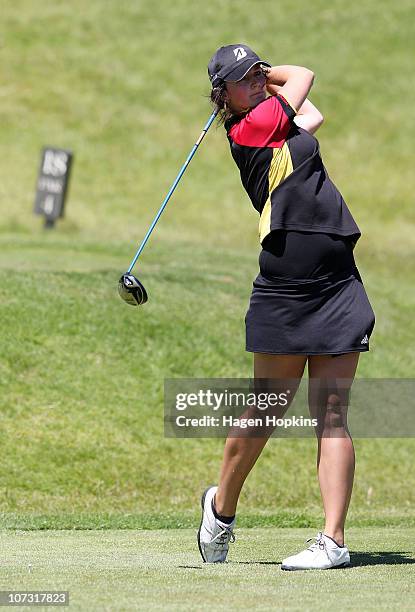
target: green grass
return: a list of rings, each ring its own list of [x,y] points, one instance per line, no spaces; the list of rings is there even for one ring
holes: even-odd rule
[[[377,318],[369,354],[362,354],[356,376],[372,378],[413,377],[415,223],[412,186],[414,117],[410,103],[414,94],[411,64],[414,48],[412,2],[317,2],[285,6],[266,0],[254,4],[185,1],[150,3],[127,0],[121,3],[16,1],[6,7],[0,25],[3,70],[0,96],[2,180],[0,186],[0,499],[1,525],[11,528],[151,528],[189,526],[194,519],[201,489],[217,479],[223,440],[176,440],[163,438],[163,380],[169,377],[250,377],[253,357],[244,351],[244,317],[257,264],[257,217],[240,185],[222,128],[210,131],[146,247],[137,270],[151,298],[139,312],[121,303],[115,289],[119,274],[125,270],[163,198],[210,113],[206,65],[215,48],[224,43],[244,40],[273,63],[303,64],[313,69],[317,77],[310,97],[326,118],[318,136],[326,166],[343,194],[363,233],[354,253]],[[322,514],[314,464],[314,440],[271,440],[244,488],[240,508],[244,525],[319,526]],[[356,440],[357,474],[349,521],[354,525],[414,525],[413,440]],[[65,220],[47,234],[31,212],[41,146],[49,144],[73,149],[75,157]]]
[[[0,514],[0,522],[2,529],[35,531],[40,530],[75,530],[79,531],[96,530],[126,529],[155,530],[189,528],[197,524],[200,519],[200,509],[199,500],[194,500],[192,510],[186,509],[180,512],[176,510],[153,512],[141,512],[137,513],[121,512],[94,512],[88,513],[80,511],[68,512],[62,511],[57,514],[46,514],[5,512]],[[323,525],[321,511],[316,508],[265,510],[254,512],[248,509],[238,513],[238,526],[245,528],[272,527],[284,528],[305,527],[312,529],[321,530]],[[382,508],[376,507],[371,513],[365,508],[360,510],[352,509],[348,516],[348,527],[402,527],[410,528],[415,526],[415,519],[411,508]]]
[[[413,3],[407,0],[391,4],[388,0],[340,2],[302,1],[293,6],[283,6],[270,0],[258,0],[254,8],[247,4],[178,1],[106,3],[76,0],[69,4],[17,0],[6,7],[0,27],[3,63],[0,115],[2,126],[2,183],[0,189],[1,226],[6,230],[35,231],[30,213],[41,145],[54,144],[73,149],[75,158],[65,231],[124,240],[127,226],[130,236],[142,235],[210,113],[206,66],[215,49],[226,42],[245,41],[271,62],[307,65],[317,74],[310,97],[326,118],[318,136],[327,166],[366,235],[367,249],[387,233],[385,224],[396,224],[405,230],[406,238],[415,235],[406,224],[414,224],[412,173],[414,117],[410,103],[413,96],[412,59],[414,52]],[[166,212],[159,236],[174,235],[208,244],[256,245],[256,217],[241,187],[222,129],[212,129],[180,188],[180,195]]]
[[[202,563],[198,553],[194,529],[148,531],[92,531],[80,533],[64,531],[34,532],[18,531],[1,533],[3,549],[0,571],[1,588],[11,590],[69,590],[70,610],[199,610],[212,609],[213,603],[216,610],[268,610],[272,609],[297,610],[370,610],[413,609],[414,586],[414,529],[383,528],[349,529],[347,542],[351,552],[352,568],[323,571],[284,572],[280,570],[281,559],[301,549],[306,538],[316,535],[308,529],[237,529],[236,542],[230,545],[228,563],[216,565]]]
[[[256,263],[253,254],[227,249],[214,250],[188,243],[174,244],[175,258],[171,258],[172,243],[156,241],[144,258],[142,278],[150,294],[150,302],[138,311],[122,304],[116,292],[117,271],[121,271],[131,245],[75,242],[50,234],[42,240],[1,238],[0,289],[3,346],[0,414],[2,457],[0,511],[13,513],[12,525],[32,523],[31,515],[50,515],[33,523],[51,527],[64,523],[87,527],[99,525],[101,513],[115,514],[103,523],[118,527],[120,512],[133,515],[123,521],[131,526],[166,526],[165,516],[173,514],[167,525],[175,527],[184,511],[192,518],[201,489],[217,479],[223,440],[165,439],[163,433],[163,382],[165,377],[250,377],[252,357],[243,351],[243,316]],[[257,524],[255,517],[265,511],[269,524],[293,526],[318,525],[321,517],[320,500],[314,465],[315,440],[274,440],[270,441],[244,489],[240,507],[250,524]],[[408,470],[413,454],[413,440],[356,440],[357,476],[351,512],[356,524],[411,523],[414,489]],[[360,356],[359,377],[411,376],[413,353],[409,338],[413,328],[411,292],[401,290],[407,281],[402,260],[390,257],[383,264],[388,266],[388,288],[376,283],[370,274],[364,274],[374,304],[383,300],[390,317],[379,322],[371,353]],[[396,342],[397,314],[384,298],[391,288],[396,290],[403,343],[399,354],[391,349]],[[294,487],[293,461],[296,466]]]

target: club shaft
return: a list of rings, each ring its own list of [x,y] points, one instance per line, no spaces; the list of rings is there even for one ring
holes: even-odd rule
[[[217,114],[215,110],[209,118],[200,135],[193,147],[181,169],[169,190],[153,221],[135,255],[128,269],[127,273],[130,273],[134,266],[162,213],[174,191],[181,178],[194,155],[198,147],[202,141]]]

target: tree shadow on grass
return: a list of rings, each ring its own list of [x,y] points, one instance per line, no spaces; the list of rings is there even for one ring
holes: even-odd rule
[[[402,551],[398,552],[386,551],[378,551],[366,552],[356,551],[351,553],[351,565],[345,568],[338,568],[341,569],[353,569],[354,567],[358,567],[376,565],[406,565],[415,564],[415,558],[410,556],[412,553]],[[229,561],[225,564],[238,565],[281,565],[281,561],[252,560],[254,561]],[[178,568],[187,569],[201,569],[207,564],[203,564],[199,566],[183,565],[178,566]]]
[[[377,551],[367,552],[355,551],[351,553],[351,567],[375,565],[390,565],[413,564],[415,563],[415,558],[413,558],[409,552],[402,551],[398,552],[386,551]]]
[[[402,551],[400,552],[383,551],[363,552],[357,551],[351,553],[351,565],[344,569],[356,567],[375,565],[390,565],[413,564],[415,563],[415,558],[408,556],[412,553]],[[280,565],[282,562],[264,561],[248,561],[242,562],[233,561],[232,564],[239,564],[274,565]]]
[[[390,565],[413,564],[415,563],[415,558],[410,556],[412,553],[402,551],[398,552],[386,551],[377,551],[367,552],[355,551],[351,553],[351,565],[343,569],[374,565]],[[246,561],[242,562],[233,561],[232,564],[241,564],[272,565],[280,565],[282,562],[264,561]]]
[[[274,561],[226,561],[224,565],[237,565],[239,564],[244,565],[248,564],[249,565],[280,565],[280,562]],[[224,564],[219,563],[215,564],[209,564],[203,563],[202,565],[198,566],[184,565],[180,565],[176,567],[183,569],[202,569],[206,566],[216,565],[220,566]]]

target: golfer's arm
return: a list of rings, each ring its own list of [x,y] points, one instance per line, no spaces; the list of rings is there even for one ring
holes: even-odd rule
[[[314,73],[305,67],[288,65],[269,67],[262,67],[267,78],[267,89],[275,85],[280,87],[280,92],[292,107],[297,111],[303,104],[314,82]]]
[[[320,112],[311,102],[307,97],[299,109],[297,114],[293,121],[300,127],[313,134],[322,124],[324,120],[323,116]],[[281,86],[273,84],[267,85],[267,90],[270,94],[274,95],[281,90]]]
[[[310,100],[306,99],[300,109],[296,116],[293,120],[296,125],[304,129],[312,134],[321,126],[324,120],[323,116],[317,108],[312,104]]]

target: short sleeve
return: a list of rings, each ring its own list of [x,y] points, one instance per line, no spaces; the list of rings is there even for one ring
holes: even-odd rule
[[[231,127],[229,134],[232,139],[236,144],[254,147],[281,147],[283,144],[291,127],[296,112],[282,95],[277,94],[269,97],[255,107],[240,121]]]

